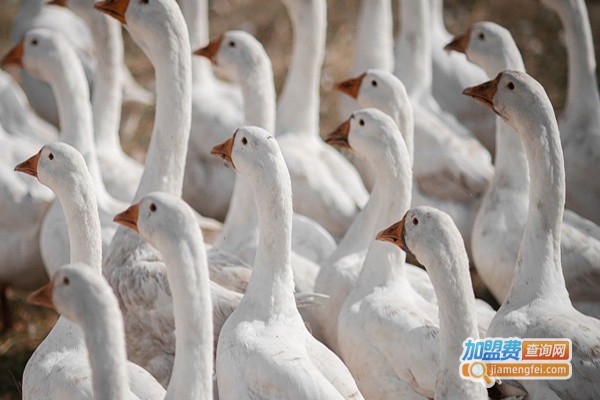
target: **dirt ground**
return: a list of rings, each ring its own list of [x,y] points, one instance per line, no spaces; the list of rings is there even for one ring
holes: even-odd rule
[[[446,0],[445,21],[451,33],[461,33],[476,21],[489,20],[499,23],[511,31],[523,55],[528,72],[544,85],[556,109],[559,113],[564,100],[567,81],[566,53],[561,35],[561,26],[557,16],[542,6],[539,1],[529,0]],[[255,34],[264,45],[272,60],[278,90],[284,79],[291,51],[291,29],[284,8],[279,0],[211,0],[211,36],[217,36],[227,29],[243,29]],[[15,329],[9,332],[0,333],[0,400],[21,398],[20,389],[23,368],[31,354],[53,325],[57,316],[51,312],[24,304],[25,293],[10,291],[9,296],[15,319]],[[323,132],[328,132],[340,122],[335,111],[336,95],[326,89],[334,81],[347,77],[351,67],[352,43],[359,0],[328,0],[328,20],[327,53],[322,77],[321,128]],[[135,110],[141,113],[141,121],[134,135],[123,138],[124,148],[138,158],[142,159],[147,145],[153,122],[153,108],[148,108]],[[148,88],[152,88],[153,72],[151,64],[125,33],[126,43],[126,60],[136,78]],[[0,54],[4,54],[9,48],[11,22],[20,1],[12,0],[0,0]],[[587,4],[595,40],[598,45],[600,34],[600,0],[587,0]]]

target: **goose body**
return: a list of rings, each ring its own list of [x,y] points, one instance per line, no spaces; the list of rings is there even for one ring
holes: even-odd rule
[[[472,238],[473,260],[482,279],[500,303],[505,301],[511,285],[519,248],[527,217],[529,190],[529,182],[527,157],[519,136],[509,125],[498,117],[496,124],[496,164],[495,175],[485,195],[475,220]],[[600,309],[594,310],[594,288],[599,282],[594,277],[600,273],[600,242],[584,229],[570,223],[567,218],[561,223],[561,260],[564,270],[566,284],[575,307],[593,316],[599,316]],[[505,69],[524,71],[524,63],[509,31],[491,22],[481,22],[472,26],[467,36],[461,36],[454,40],[456,49],[464,51],[468,58],[482,66],[491,79]],[[592,221],[587,221],[587,225],[593,225]],[[577,305],[581,301],[581,308]]]
[[[220,399],[258,398],[349,399],[361,399],[362,397],[345,365],[330,351],[308,332],[296,308],[293,295],[294,279],[290,262],[292,217],[291,186],[289,175],[276,141],[265,130],[255,127],[247,127],[239,129],[229,141],[220,147],[224,156],[229,159],[238,172],[245,175],[255,193],[260,223],[260,242],[250,283],[240,305],[225,323],[219,338],[216,364]]]
[[[87,168],[85,159],[73,148],[65,143],[57,142],[43,147],[37,154],[17,166],[17,170],[37,177],[39,181],[52,189],[63,207],[69,231],[71,261],[75,263],[85,263],[94,274],[101,275],[102,246],[101,231],[94,182]],[[26,365],[23,376],[23,398],[28,400],[35,399],[94,399],[94,388],[92,382],[93,367],[86,350],[84,333],[79,326],[62,316],[49,334],[38,347]],[[139,399],[162,399],[165,391],[145,370],[129,361],[126,365],[129,386]]]
[[[600,321],[582,314],[574,309],[565,286],[560,255],[561,224],[565,198],[565,177],[561,143],[557,124],[551,104],[541,85],[525,73],[514,71],[503,71],[492,81],[466,90],[468,94],[479,98],[509,123],[522,140],[529,163],[530,187],[528,215],[511,288],[507,298],[490,324],[488,335],[492,337],[516,337],[567,338],[572,339],[572,378],[564,381],[520,381],[528,394],[528,398],[537,399],[582,398],[596,398],[600,392],[600,354],[598,350],[600,343]]]

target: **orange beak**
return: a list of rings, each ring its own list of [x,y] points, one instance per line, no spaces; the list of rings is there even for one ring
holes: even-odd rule
[[[350,128],[351,118],[349,118],[339,126],[325,138],[325,142],[330,145],[341,149],[345,148],[350,149],[351,147],[349,143],[348,139]]]
[[[464,34],[455,36],[452,41],[447,44],[443,49],[449,52],[450,51],[456,51],[462,53],[466,53],[469,44],[470,38],[470,30]]]
[[[49,281],[49,283],[32,293],[26,298],[28,303],[45,307],[52,309],[55,309],[53,301],[53,283]]]
[[[1,64],[4,67],[10,65],[14,65],[23,68],[24,66],[22,61],[24,50],[24,39],[21,39],[18,44],[9,51],[2,59]]]
[[[357,77],[349,79],[335,84],[335,89],[341,92],[346,94],[355,99],[357,98],[360,90],[361,85],[363,80],[366,75],[366,72]]]
[[[233,136],[222,143],[215,146],[211,149],[211,154],[215,155],[232,164],[235,169],[235,166],[232,157],[232,152],[234,144],[237,131]]]
[[[462,94],[473,97],[476,100],[482,103],[487,107],[494,111],[495,113],[499,114],[494,107],[493,100],[497,90],[502,74],[500,72],[495,79],[489,81],[476,86],[469,87],[464,90]]]
[[[194,51],[194,55],[202,56],[208,59],[213,63],[215,63],[215,58],[220,48],[223,38],[223,34],[221,36],[211,41],[204,47]]]
[[[20,172],[30,175],[37,178],[37,170],[39,159],[41,155],[41,149],[40,151],[28,159],[20,163],[16,166],[14,170]]]
[[[116,215],[113,219],[113,221],[119,224],[127,227],[139,233],[139,229],[137,225],[138,218],[139,212],[139,203],[137,203],[132,205],[124,211]]]
[[[122,23],[122,24],[126,24],[126,20],[125,15],[129,4],[129,0],[105,0],[94,4],[94,7],[98,10],[116,19]]]
[[[376,239],[380,241],[384,241],[392,243],[400,248],[407,253],[411,254],[406,245],[404,234],[404,227],[406,215],[405,216],[398,222],[383,230],[377,234]]]
[[[53,5],[67,8],[67,0],[53,0],[47,3],[49,5]]]

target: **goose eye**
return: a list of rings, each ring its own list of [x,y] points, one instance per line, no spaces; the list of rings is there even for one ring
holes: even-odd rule
[[[38,44],[38,40],[37,39],[33,39],[31,42],[32,45],[35,46]]]
[[[63,279],[63,283],[64,285],[68,285],[70,283],[69,278],[65,276]]]
[[[417,218],[416,217],[412,219],[413,226],[414,225],[418,225],[419,222]]]
[[[359,125],[362,126],[366,125],[365,124],[364,120],[362,119],[359,120]]]
[[[153,203],[151,203],[149,207],[149,208],[151,212],[155,212],[157,210],[157,206]]]
[[[479,34],[478,36],[480,40],[484,40],[485,38],[485,37],[484,33],[479,33]]]
[[[229,41],[228,43],[229,47],[235,47],[236,45],[234,41]]]
[[[372,80],[371,84],[372,84],[373,87],[376,87],[377,85],[377,81],[376,80]]]
[[[53,161],[54,157],[53,153],[49,153],[48,157],[51,161],[52,159]]]
[[[140,0],[140,3],[143,4],[148,4],[149,2],[149,0]]]
[[[244,145],[246,145],[248,142],[246,137],[243,137],[242,140],[241,140]]]
[[[509,90],[513,90],[515,87],[513,82],[509,82],[507,85],[507,87]]]

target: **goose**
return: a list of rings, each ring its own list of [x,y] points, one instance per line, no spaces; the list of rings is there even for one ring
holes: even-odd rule
[[[312,219],[320,224],[335,237],[341,237],[368,199],[368,194],[356,169],[340,154],[321,140],[319,133],[319,103],[320,73],[325,51],[326,21],[326,0],[283,0],[291,20],[294,33],[294,42],[292,58],[289,72],[277,105],[276,131],[281,148],[289,168],[295,201],[294,206],[295,211]]]
[[[565,169],[567,185],[566,206],[597,224],[600,224],[600,212],[597,207],[600,200],[600,185],[596,180],[587,178],[600,169],[600,98],[596,73],[596,64],[592,32],[585,1],[581,0],[560,1],[556,0],[542,0],[543,4],[557,13],[563,25],[568,59],[568,86],[565,106],[559,121],[560,132],[565,161]]]
[[[496,124],[496,138],[495,175],[483,199],[475,220],[471,239],[473,252],[473,260],[480,277],[500,304],[506,300],[511,284],[528,210],[529,182],[527,157],[520,138],[509,125],[498,117]],[[457,36],[448,47],[465,53],[468,59],[482,66],[490,78],[507,69],[525,72],[524,64],[518,49],[509,31],[498,25],[491,22],[480,22],[473,25],[465,35]],[[600,266],[600,241],[588,236],[587,232],[569,223],[565,217],[561,227],[561,262],[565,271],[576,270],[586,270],[593,271]],[[582,305],[578,304],[578,293],[581,282],[566,280],[567,288],[571,294],[571,300],[580,311],[598,317],[600,310],[589,297],[584,295]]]
[[[166,399],[213,399],[213,308],[211,294],[214,284],[209,277],[206,252],[203,244],[202,233],[198,225],[194,223],[194,212],[185,202],[172,194],[157,192],[146,195],[137,203],[115,217],[117,221],[137,231],[147,241],[160,252],[164,259],[169,283],[173,291],[173,309],[175,320],[175,357],[172,374],[167,390]]]
[[[52,189],[61,203],[68,226],[70,245],[70,262],[87,264],[81,266],[100,278],[102,257],[102,240],[95,185],[84,158],[77,150],[65,143],[57,142],[43,146],[38,153],[16,166],[15,170],[34,176],[43,184]],[[85,348],[86,339],[83,331],[77,324],[61,316],[49,334],[37,348],[27,363],[23,375],[23,399],[50,399],[93,398],[94,389],[92,370],[97,367],[96,360],[88,360],[88,353]],[[162,399],[165,391],[145,370],[128,361],[127,374],[131,391],[140,399]],[[60,282],[60,269],[52,275]],[[95,319],[99,315],[93,314]]]
[[[192,57],[192,126],[185,170],[182,198],[202,215],[223,221],[226,216],[233,190],[235,175],[230,169],[222,168],[222,163],[209,154],[213,144],[222,142],[230,133],[243,124],[243,101],[239,87],[230,84],[216,78],[208,60],[200,57]],[[180,5],[188,26],[191,48],[196,49],[206,45],[209,39],[208,0],[181,0]]]
[[[457,373],[461,356],[463,352],[463,342],[468,338],[479,338],[475,308],[475,302],[469,270],[469,260],[460,233],[449,215],[432,207],[420,206],[408,211],[401,221],[380,232],[377,236],[377,240],[390,242],[405,251],[414,255],[425,266],[432,281],[437,296],[440,300],[439,315],[440,326],[439,333],[440,350],[438,371],[435,388],[435,399],[448,399],[479,400],[488,398],[487,390],[479,383],[462,379]]]
[[[565,284],[565,275],[579,272],[562,270],[560,251],[561,224],[565,198],[565,172],[559,132],[552,106],[542,86],[526,73],[517,71],[503,71],[493,80],[466,90],[467,94],[475,97],[503,118],[516,132],[522,140],[529,163],[530,187],[529,205],[526,225],[509,294],[493,319],[488,330],[488,337],[570,338],[572,342],[572,379],[562,381],[542,380],[520,382],[531,399],[594,398],[600,396],[600,352],[600,321],[582,314],[573,308]],[[600,274],[596,273],[583,279],[580,290],[586,290],[588,281],[593,282]],[[597,289],[593,293],[597,299]]]
[[[443,110],[450,113],[468,129],[473,132],[475,137],[494,155],[495,138],[493,134],[495,126],[495,120],[483,106],[470,104],[464,98],[459,95],[465,87],[473,85],[486,79],[486,74],[480,67],[469,62],[464,55],[445,51],[444,46],[452,39],[452,35],[447,31],[444,21],[444,0],[429,0],[431,31],[432,69],[432,94]]]
[[[236,172],[245,175],[254,192],[259,214],[260,240],[250,282],[238,308],[233,312],[222,328],[217,349],[216,366],[219,395],[220,399],[258,398],[363,399],[347,369],[337,357],[309,333],[294,303],[294,280],[291,264],[292,199],[290,178],[284,159],[275,139],[266,130],[256,127],[242,127],[228,140],[217,148],[223,158],[231,163]]]
[[[96,3],[96,8],[124,23],[132,38],[150,59],[156,70],[156,86],[157,106],[154,126],[144,170],[134,201],[139,201],[144,195],[158,191],[180,196],[183,179],[185,156],[190,129],[191,99],[191,53],[186,25],[178,5],[174,0],[158,0],[147,3],[122,0],[109,0]],[[120,227],[115,234],[103,261],[103,273],[118,297],[124,319],[127,349],[130,360],[148,370],[162,385],[167,386],[172,372],[175,351],[174,318],[172,308],[172,293],[169,287],[164,264],[156,250],[132,230]],[[239,301],[240,294],[219,285],[210,285],[213,291],[214,323],[213,333],[216,341],[222,324]],[[222,263],[231,265],[232,261],[223,260],[224,256],[230,260],[236,258],[212,247],[208,252],[208,265]],[[239,266],[243,266],[243,262],[237,260]]]
[[[46,142],[56,141],[57,136],[57,131],[55,127],[37,115],[33,110],[26,96],[21,87],[9,74],[4,71],[0,70],[0,122],[6,132],[12,135],[19,136],[29,139],[33,146],[39,147]]]
[[[12,62],[19,62],[33,75],[50,84],[57,100],[62,124],[61,139],[77,148],[86,159],[96,187],[102,229],[103,245],[106,250],[116,229],[116,225],[112,220],[112,216],[123,206],[105,191],[96,156],[93,136],[92,117],[88,88],[86,84],[83,69],[72,46],[58,33],[47,29],[37,28],[27,32],[21,42],[8,53],[7,58]],[[44,263],[49,271],[49,276],[53,276],[56,269],[69,262],[69,241],[67,227],[59,201],[55,201],[51,206],[43,221],[40,239],[41,250]]]
[[[341,356],[354,377],[360,390],[366,398],[415,398],[419,396],[433,397],[438,354],[437,307],[419,295],[407,281],[404,263],[405,255],[400,249],[372,240],[368,248],[363,267],[352,289],[343,303],[338,319],[337,338]],[[350,121],[350,137],[368,137],[368,133],[382,125],[387,128],[380,131],[389,138],[383,145],[386,149],[379,161],[393,166],[390,170],[392,178],[396,183],[400,193],[387,198],[385,208],[381,208],[375,227],[381,230],[396,220],[409,209],[412,180],[408,151],[391,118],[376,110],[369,119],[365,113]]]
[[[241,31],[230,31],[195,53],[210,58],[228,76],[234,81],[239,83],[243,93],[245,108],[244,113],[245,123],[261,127],[273,132],[275,117],[275,97],[272,70],[270,60],[261,44],[249,34]],[[249,264],[253,262],[258,244],[258,232],[259,226],[254,201],[247,201],[254,196],[248,183],[243,176],[237,176],[236,182],[229,212],[224,225],[221,238],[217,243],[217,247],[238,256]],[[314,262],[326,257],[335,247],[335,241],[322,227],[306,218],[294,216],[292,265],[295,271],[295,275],[298,291],[312,291],[319,266]]]
[[[391,0],[365,0],[360,2],[354,49],[353,65],[351,75],[358,75],[368,69],[377,69],[392,72],[394,63],[393,54],[393,17]],[[367,189],[371,191],[375,181],[375,175],[367,163],[351,155],[346,155],[357,169]],[[356,103],[346,96],[342,95],[338,97],[338,109],[340,118],[345,118],[357,109]],[[373,43],[378,43],[374,47]]]
[[[423,129],[427,119],[420,106],[411,101],[401,80],[388,72],[371,69],[358,76],[336,84],[336,89],[352,97],[363,107],[374,107],[386,113],[392,117],[402,133],[411,158],[414,162],[413,205],[429,205],[441,209],[450,214],[465,238],[469,238],[473,221],[477,210],[478,200],[472,197],[473,193],[483,193],[487,183],[487,173],[482,175],[477,163],[472,158],[469,148],[464,146],[463,142],[440,124],[436,123],[431,124],[428,129]],[[470,250],[469,241],[466,240],[467,250]],[[417,157],[413,155],[415,146]]]
[[[102,90],[94,90],[91,97],[93,125],[98,163],[102,172],[102,178],[108,192],[118,200],[129,202],[133,197],[142,174],[143,166],[124,152],[121,146],[119,134],[119,125],[121,118],[122,88],[125,77],[123,67],[123,41],[119,22],[99,12],[93,8],[93,2],[88,0],[62,0],[64,6],[68,6],[72,10],[86,22],[92,35],[96,58],[96,68],[93,80],[93,85]]]

